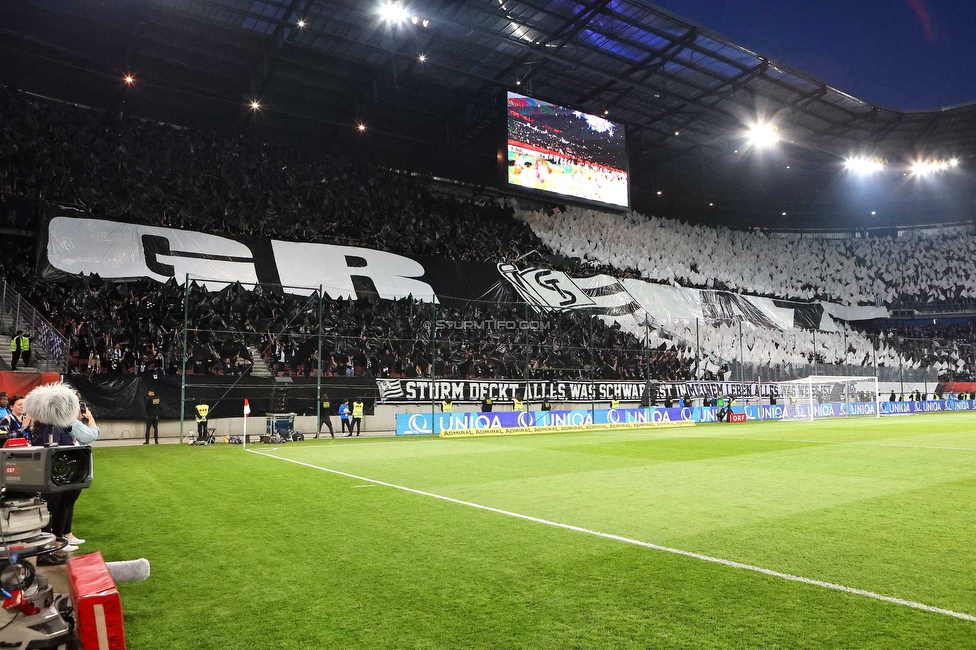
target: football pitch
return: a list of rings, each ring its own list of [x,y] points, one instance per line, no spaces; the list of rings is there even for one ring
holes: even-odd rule
[[[147,582],[120,585],[130,648],[426,648],[976,648],[976,413],[932,415],[793,423],[716,424],[685,428],[462,439],[414,438],[312,441],[278,446],[162,446],[95,449],[95,481],[77,503],[74,531],[109,560],[148,557],[153,567]]]

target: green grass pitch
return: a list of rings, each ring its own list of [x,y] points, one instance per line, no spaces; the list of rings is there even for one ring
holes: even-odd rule
[[[76,505],[74,531],[109,560],[148,557],[153,575],[147,582],[120,585],[130,649],[502,648],[976,648],[976,622],[715,563],[398,489],[394,485],[505,511],[920,603],[976,616],[976,414],[942,414],[894,418],[698,426],[694,428],[443,440],[428,438],[317,441],[280,446],[138,447],[96,449],[95,482]]]

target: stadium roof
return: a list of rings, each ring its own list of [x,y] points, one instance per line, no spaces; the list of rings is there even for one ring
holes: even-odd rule
[[[115,5],[87,0],[13,0],[0,9],[0,46],[12,64],[2,78],[26,88],[100,105],[123,98],[140,112],[182,123],[194,116],[249,122],[308,137],[381,151],[390,160],[465,180],[488,181],[493,173],[504,106],[499,92],[503,87],[623,122],[628,129],[634,206],[653,214],[698,220],[781,227],[870,227],[967,220],[976,212],[971,168],[976,167],[976,105],[924,112],[906,112],[872,105],[642,0],[413,0],[402,5],[403,23],[382,19],[379,2],[354,0],[139,0]],[[783,141],[772,151],[747,149],[743,135],[749,123],[774,122]],[[888,170],[871,178],[856,178],[843,168],[844,159],[856,154],[886,161]],[[908,168],[912,160],[960,160],[959,167],[937,177],[915,178]],[[121,89],[119,79],[126,71],[136,74],[135,88]],[[246,108],[254,100],[262,107],[257,112]]]

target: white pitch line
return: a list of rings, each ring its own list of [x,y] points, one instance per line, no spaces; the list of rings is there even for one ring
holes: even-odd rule
[[[972,622],[976,622],[976,616],[947,609],[838,584],[790,574],[747,564],[656,544],[612,534],[505,510],[394,484],[263,452],[254,451],[249,449],[248,452],[318,470],[456,504],[550,526],[678,555],[725,566],[754,572],[790,581],[861,596],[877,600]]]

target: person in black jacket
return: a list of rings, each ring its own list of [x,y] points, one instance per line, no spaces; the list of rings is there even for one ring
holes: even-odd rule
[[[492,412],[493,403],[490,398],[486,397],[482,402],[480,408],[481,412]]]
[[[76,442],[71,429],[77,421],[87,419],[91,427],[95,427],[94,418],[89,410],[83,417],[78,397],[73,390],[61,383],[42,385],[32,390],[24,400],[24,408],[32,417],[32,444],[40,446],[47,445],[74,446]],[[63,546],[63,550],[70,552],[76,550],[83,541],[70,535],[74,505],[82,490],[71,490],[43,495],[50,514],[50,521],[44,531],[52,533]],[[39,565],[64,565],[67,560],[66,556],[55,553],[47,553],[36,558]]]
[[[159,444],[158,438],[159,430],[159,413],[161,405],[161,400],[152,389],[147,392],[146,408],[145,406],[146,419],[145,440],[144,445],[149,445],[150,429],[152,428],[154,432],[154,438],[155,444]]]
[[[328,428],[331,438],[334,438],[334,431],[331,419],[331,412],[330,414],[331,405],[330,398],[327,392],[323,392],[321,396],[321,402],[320,421],[318,425],[318,430],[315,437],[318,438],[321,432],[323,423]]]

